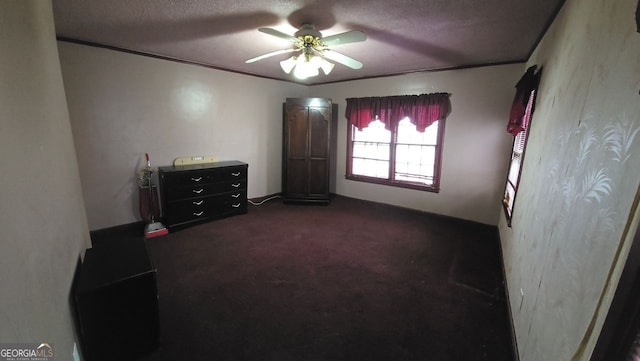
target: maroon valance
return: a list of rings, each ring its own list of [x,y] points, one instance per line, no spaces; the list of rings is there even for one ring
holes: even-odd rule
[[[446,118],[450,111],[451,107],[448,93],[434,93],[429,94],[398,96],[354,98],[350,98],[346,99],[347,103],[345,116],[351,124],[355,125],[360,130],[366,127],[378,117],[380,121],[384,123],[387,129],[393,129],[403,118],[408,117],[419,132],[424,132],[427,127],[436,121]]]
[[[535,73],[537,66],[534,65],[528,68],[526,72],[518,82],[516,85],[516,93],[514,97],[507,126],[507,132],[511,133],[513,136],[517,136],[518,133],[526,129],[528,121],[526,109],[530,99],[532,91],[536,90],[539,78]]]

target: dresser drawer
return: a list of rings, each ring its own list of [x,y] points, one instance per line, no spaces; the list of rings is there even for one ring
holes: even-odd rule
[[[178,200],[203,197],[217,194],[225,192],[228,186],[225,182],[219,182],[217,183],[213,183],[181,186],[177,185],[167,185],[166,192],[167,201],[170,202]]]
[[[232,213],[246,213],[246,191],[240,192],[233,192],[217,195],[178,201],[169,203],[169,207],[171,207],[171,211],[167,216],[168,224],[174,224],[203,219],[213,218]]]
[[[191,185],[195,186],[200,185],[207,184],[246,179],[247,175],[246,172],[246,168],[230,168],[228,169],[225,168],[221,169],[194,170],[177,173],[166,176],[165,183],[168,187],[177,186],[187,186]]]
[[[184,186],[171,186],[167,187],[166,192],[167,201],[171,202],[177,200],[195,198],[219,194],[225,192],[246,189],[246,181],[235,181],[231,182],[222,182]]]

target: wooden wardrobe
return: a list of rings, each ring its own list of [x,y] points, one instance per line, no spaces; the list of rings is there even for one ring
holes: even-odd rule
[[[330,151],[332,112],[332,104],[331,99],[319,98],[287,98],[284,107],[284,112],[282,195],[285,203],[295,203],[328,204],[330,188]]]

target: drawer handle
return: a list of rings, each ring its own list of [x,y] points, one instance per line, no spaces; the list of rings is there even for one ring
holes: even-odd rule
[[[202,189],[195,190],[197,189],[192,190],[192,192],[198,194],[202,193],[204,189],[200,188]]]
[[[240,193],[236,194],[232,194],[231,196],[234,198],[238,198],[240,195]]]
[[[238,177],[241,173],[242,172],[233,172],[235,173],[231,173],[234,177]]]
[[[241,183],[236,183],[238,184],[232,184],[231,183],[232,187],[236,188],[240,187]]]
[[[199,217],[203,215],[204,213],[204,211],[199,211],[201,212],[194,212],[193,215]]]
[[[201,177],[193,178],[192,176],[191,180],[197,182],[201,181],[203,178]]]
[[[198,205],[196,206],[202,205],[204,201],[202,200],[198,201],[194,201],[193,202],[192,201],[193,205]]]
[[[239,208],[241,204],[239,203],[237,204],[232,204],[232,207],[237,208]]]

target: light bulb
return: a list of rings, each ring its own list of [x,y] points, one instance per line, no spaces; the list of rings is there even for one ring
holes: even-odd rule
[[[294,76],[295,76],[300,79],[305,79],[309,77],[316,76],[319,74],[318,70],[314,65],[309,62],[302,62],[295,67],[294,72]]]
[[[317,65],[314,64],[314,57],[310,57],[305,54],[305,56],[300,56],[298,57],[296,66],[294,70],[294,76],[300,79],[305,79],[309,77],[316,76],[319,74]]]
[[[280,62],[281,67],[285,73],[289,74],[296,64],[296,58],[297,57],[293,56],[289,58]]]

